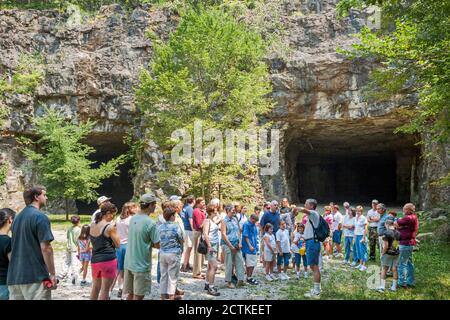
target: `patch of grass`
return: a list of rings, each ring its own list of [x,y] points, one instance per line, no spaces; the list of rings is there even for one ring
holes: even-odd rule
[[[423,300],[427,299],[436,300],[450,300],[450,248],[446,242],[423,242],[419,251],[414,251],[413,258],[415,269],[416,289],[400,289],[396,292],[391,292],[388,290],[383,294],[378,293],[371,289],[379,284],[379,279],[378,275],[379,269],[377,263],[369,263],[369,267],[366,274],[351,268],[342,266],[333,263],[336,269],[329,268],[322,277],[322,288],[321,299],[372,300],[377,300],[381,299],[394,300]],[[290,284],[288,288],[288,299],[304,299],[304,293],[308,292],[312,286],[312,278],[301,284]],[[386,284],[387,289],[391,284],[392,278],[388,277]]]

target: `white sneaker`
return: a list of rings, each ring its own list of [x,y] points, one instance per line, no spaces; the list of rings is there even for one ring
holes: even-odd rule
[[[270,274],[267,274],[265,277],[267,281],[271,282],[272,280],[273,282],[272,276],[271,278]]]
[[[270,275],[273,281],[274,280],[278,280],[280,279],[273,274],[270,274]]]
[[[308,298],[316,299],[320,299],[320,292],[317,292],[313,289],[311,289],[309,293],[305,293],[304,296]]]
[[[300,279],[301,275],[300,277],[300,272],[297,272],[296,274],[296,278],[299,279]]]
[[[349,264],[349,262],[345,260],[343,261],[343,265],[345,265]]]
[[[356,266],[356,262],[352,262],[350,265],[351,267],[355,267]]]
[[[278,273],[278,268],[276,267],[275,266],[273,271],[277,273]]]
[[[367,267],[363,265],[360,265],[362,266],[358,269],[363,272],[367,270]]]
[[[308,273],[306,272],[304,272],[304,279],[307,279],[308,277]]]
[[[392,292],[396,292],[397,290],[397,288],[392,286],[391,286],[389,290]]]
[[[362,265],[360,264],[357,265],[353,268],[357,269],[360,269]]]
[[[384,293],[385,291],[386,290],[382,287],[380,287],[375,290],[380,293]]]
[[[281,280],[289,280],[290,278],[287,274],[283,272],[282,275],[283,275],[283,279]]]

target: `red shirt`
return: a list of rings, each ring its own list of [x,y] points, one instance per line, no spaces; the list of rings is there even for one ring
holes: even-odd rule
[[[396,221],[399,226],[398,230],[400,233],[400,239],[399,243],[402,245],[409,245],[413,246],[416,245],[416,240],[415,238],[417,234],[419,224],[418,221],[417,217],[415,213],[410,214],[404,216],[404,217]]]
[[[193,227],[195,231],[201,231],[201,228],[202,224],[206,217],[206,215],[204,211],[198,208],[195,208],[193,212]]]

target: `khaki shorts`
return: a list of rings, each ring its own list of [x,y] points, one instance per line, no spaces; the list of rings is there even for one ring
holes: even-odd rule
[[[51,300],[51,290],[44,288],[43,282],[29,284],[13,285],[8,285],[9,295],[9,299],[12,300]]]
[[[246,254],[245,257],[245,261],[246,267],[255,267],[257,263],[257,255],[253,254]]]
[[[151,276],[150,272],[134,272],[129,270],[125,268],[124,273],[124,285],[123,289],[124,293],[136,295],[140,296],[144,296],[151,291]]]
[[[185,230],[184,233],[184,248],[186,251],[186,248],[192,248],[193,246],[194,238],[193,231]]]

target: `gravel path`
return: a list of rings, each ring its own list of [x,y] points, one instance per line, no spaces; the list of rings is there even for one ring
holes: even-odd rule
[[[305,280],[298,280],[294,278],[293,274],[289,274],[292,280],[267,282],[264,278],[264,272],[261,264],[259,262],[254,273],[255,278],[259,280],[260,284],[256,286],[248,285],[242,288],[231,289],[225,288],[224,275],[224,271],[220,270],[216,276],[215,284],[218,288],[221,294],[218,298],[207,295],[203,289],[205,281],[191,278],[191,273],[180,273],[179,288],[185,291],[185,299],[194,300],[206,300],[210,299],[225,300],[235,300],[239,299],[244,300],[287,299],[288,283],[298,282],[299,285],[306,285]],[[60,300],[84,300],[89,299],[90,291],[90,286],[81,287],[78,280],[75,286],[68,279],[64,279],[60,283],[57,290],[53,291],[53,299]],[[65,243],[65,231],[60,229],[53,230],[55,238],[53,245],[55,252],[55,261],[57,273],[63,270],[64,259],[65,255],[64,247]],[[157,253],[154,252],[153,256],[152,277],[152,289],[150,294],[146,295],[145,299],[160,299],[159,288],[156,279],[156,275]],[[117,285],[110,298],[117,301]],[[90,271],[89,269],[87,281],[91,283]]]

